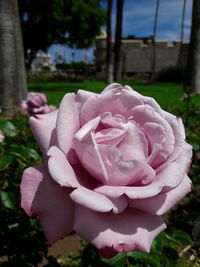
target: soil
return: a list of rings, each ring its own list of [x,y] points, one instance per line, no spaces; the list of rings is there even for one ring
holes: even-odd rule
[[[67,236],[51,245],[48,250],[48,256],[52,256],[56,258],[65,258],[71,253],[78,255],[81,248],[81,240],[76,234],[72,234],[74,235]],[[42,267],[46,265],[47,263],[46,259],[45,261],[44,259],[42,263],[38,265],[38,267]]]

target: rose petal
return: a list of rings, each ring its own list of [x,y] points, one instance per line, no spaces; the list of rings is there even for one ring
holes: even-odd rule
[[[161,125],[163,128],[163,133],[165,138],[163,138],[162,144],[158,143],[160,144],[158,145],[162,145],[162,149],[157,153],[155,153],[149,162],[154,169],[156,168],[165,161],[167,160],[167,157],[171,156],[172,153],[174,149],[175,142],[175,138],[171,127],[169,123],[152,108],[151,106],[147,105],[142,105],[134,108],[130,111],[130,115],[131,113],[133,117],[133,120],[139,124],[140,124],[140,127],[145,127],[145,124],[150,123],[155,123]]]
[[[100,93],[102,94],[113,89],[121,89],[124,87],[120,84],[116,83],[113,83],[109,85]]]
[[[124,88],[116,88],[111,90],[110,90],[103,93],[98,96],[95,96],[88,99],[83,106],[80,112],[81,125],[83,125],[90,120],[94,119],[93,118],[106,112],[110,112],[114,115],[116,114],[120,114],[126,116],[127,112],[128,111],[132,108],[138,105],[142,105],[142,100],[135,95],[135,94],[128,90]]]
[[[157,175],[150,184],[143,186],[137,187],[139,186],[112,186],[108,185],[100,186],[94,190],[106,196],[116,198],[122,196],[123,194],[127,195],[131,199],[140,199],[152,197],[157,195],[163,191],[163,190],[168,191],[180,184],[188,170],[189,166],[191,162],[192,151],[191,150],[191,146],[185,145],[183,148],[182,152],[179,157],[175,162],[172,162],[161,171]]]
[[[80,187],[76,189],[70,194],[71,199],[78,204],[79,204],[92,210],[105,213],[106,212],[112,211],[115,213],[119,213],[123,211],[127,206],[128,205],[127,201],[123,197],[116,200],[112,201],[103,195],[96,192],[83,187]]]
[[[78,186],[78,184],[79,184],[77,180],[73,169],[69,163],[67,159],[65,154],[60,150],[56,147],[54,146],[53,148],[52,146],[48,152],[48,156],[50,156],[49,160],[48,161],[48,166],[49,172],[51,176],[56,182],[62,186],[70,187],[74,188]]]
[[[137,126],[133,121],[129,121],[126,126],[127,126],[127,129],[126,134],[122,141],[118,146],[118,148],[122,154],[123,156],[124,161],[133,160],[142,161],[147,158],[148,154],[148,143],[146,138],[144,134]]]
[[[97,126],[100,120],[100,116],[86,123],[75,135],[74,138],[74,146],[76,153],[84,168],[95,178],[104,183],[104,182],[108,179],[106,170],[99,151],[98,146],[94,138],[93,130],[94,132],[94,130]]]
[[[79,89],[76,95],[75,100],[79,109],[80,110],[83,105],[86,101],[88,99],[93,96],[98,95],[92,92],[87,91]]]
[[[166,119],[171,126],[173,130],[174,135],[177,142],[183,142],[185,139],[185,132],[183,124],[181,118],[178,118],[172,114],[169,113],[165,111],[162,111],[165,119]]]
[[[94,137],[97,143],[100,144],[107,144],[111,145],[116,146],[121,142],[125,134],[125,130],[121,129],[113,128],[108,128],[106,129],[105,129],[98,131],[94,134]]]
[[[185,195],[191,191],[191,181],[188,177],[187,175],[186,175],[182,182],[176,187],[171,190],[167,192],[158,194],[158,195],[151,198],[139,199],[129,200],[129,203],[130,207],[135,208],[151,213],[159,215],[161,215],[168,211],[170,209],[182,199]]]
[[[135,184],[140,185],[147,184],[151,182],[155,176],[155,172],[149,165],[144,162],[140,161],[128,160],[130,161],[125,161],[122,154],[117,147],[115,147],[108,145],[99,144],[99,150],[105,167],[107,172],[108,178],[105,182],[108,185],[113,185],[117,186],[124,185],[128,185]]]
[[[74,229],[80,236],[84,238],[95,246],[100,251],[106,248],[112,248],[118,252],[125,251],[129,251],[137,249],[147,252],[151,251],[150,250],[151,244],[153,240],[161,231],[165,229],[165,225],[160,217],[130,208],[127,209],[121,214],[103,213],[95,212],[81,206],[77,205],[75,209]],[[112,257],[113,253],[109,256]]]
[[[58,114],[56,131],[57,131],[58,144],[60,149],[61,149],[66,155],[72,146],[73,137],[75,133],[79,128],[79,119],[78,108],[75,102],[75,95],[72,93],[70,93],[65,95],[61,103]]]
[[[153,122],[146,122],[148,123],[144,123],[144,125],[142,127],[144,131],[146,136],[147,136],[149,143],[148,141],[149,147],[150,149],[149,154],[151,154],[153,149],[154,145],[157,144],[161,145],[165,140],[164,141],[165,135],[165,134],[163,126],[157,123]]]
[[[72,231],[74,215],[74,207],[72,202],[68,195],[69,195],[69,190],[65,188],[61,188],[58,184],[54,183],[49,176],[42,165],[39,166],[31,167],[25,170],[23,176],[21,186],[21,198],[22,196],[21,205],[26,212],[29,216],[39,216],[40,223],[43,229],[44,233],[46,237],[49,242],[53,242],[60,238],[66,234]]]
[[[43,154],[43,156],[46,156],[46,153],[51,145],[55,145],[57,144],[57,140],[55,131],[57,116],[58,111],[57,110],[50,113],[42,115],[36,115],[36,117],[31,117],[29,121],[32,132],[38,143]]]

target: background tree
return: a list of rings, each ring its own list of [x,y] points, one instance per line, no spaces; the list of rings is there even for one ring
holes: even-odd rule
[[[114,80],[116,81],[121,80],[122,59],[121,52],[121,46],[122,30],[123,12],[123,8],[124,0],[117,0],[117,13],[116,24],[115,37],[114,54]]]
[[[181,66],[181,62],[182,50],[183,46],[184,32],[184,24],[185,18],[186,4],[186,0],[183,0],[182,16],[181,17],[181,25],[180,40],[180,44],[178,58],[177,62],[177,66]]]
[[[7,115],[11,115],[20,109],[21,100],[25,97],[27,91],[26,86],[25,70],[24,63],[24,59],[22,41],[20,24],[18,12],[17,0],[1,0],[0,3],[0,61],[1,65],[0,76],[0,106],[3,113]]]
[[[100,27],[105,24],[105,11],[100,4],[100,0],[57,0],[19,0],[20,17],[22,26],[25,55],[28,69],[38,50],[45,50],[52,44],[58,43],[61,44],[67,44],[72,47],[81,48],[87,48],[92,45],[96,35],[100,34]]]
[[[106,78],[106,82],[109,84],[113,82],[113,72],[112,55],[112,42],[111,25],[112,7],[112,0],[108,0],[107,3],[107,26],[106,24],[107,31],[106,48],[106,72],[105,74]]]
[[[191,35],[190,40],[190,44],[188,57],[187,74],[187,78],[185,86],[188,90],[189,87],[193,93],[200,93],[200,0],[193,0],[192,22]]]
[[[151,64],[151,75],[150,79],[153,80],[155,79],[156,65],[156,38],[157,30],[158,14],[159,10],[160,0],[156,0],[156,5],[154,18],[153,31],[152,49]]]

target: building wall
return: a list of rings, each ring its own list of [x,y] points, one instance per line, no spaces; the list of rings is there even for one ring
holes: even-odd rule
[[[141,73],[151,73],[152,55],[153,47],[152,40],[146,43],[142,40],[128,39],[124,39],[126,40],[122,40],[122,71],[124,74],[131,75]],[[166,41],[156,41],[156,72],[157,72],[164,68],[172,66],[177,66],[179,51],[181,47],[181,53],[180,62],[179,60],[181,66],[186,66],[187,58],[187,53],[189,45],[185,43],[180,47],[180,42],[173,42],[173,44],[170,44]],[[106,50],[106,38],[97,38],[96,43],[96,49],[95,53],[96,59],[97,75],[102,78],[104,78],[105,74]]]

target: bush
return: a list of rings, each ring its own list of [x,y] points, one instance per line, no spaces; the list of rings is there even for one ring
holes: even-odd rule
[[[157,77],[157,81],[162,82],[184,82],[185,78],[186,70],[186,68],[182,67],[167,67],[158,72]]]
[[[25,116],[20,116],[12,120],[0,119],[0,128],[5,136],[4,142],[0,144],[0,176],[1,174],[0,184],[0,257],[4,257],[8,260],[0,266],[8,266],[12,267],[21,266],[21,267],[36,266],[47,254],[47,246],[43,234],[40,229],[37,218],[29,218],[20,207],[20,184],[23,170],[29,166],[37,164],[40,164],[41,158],[38,152],[38,148],[35,142],[28,126],[28,118]]]

